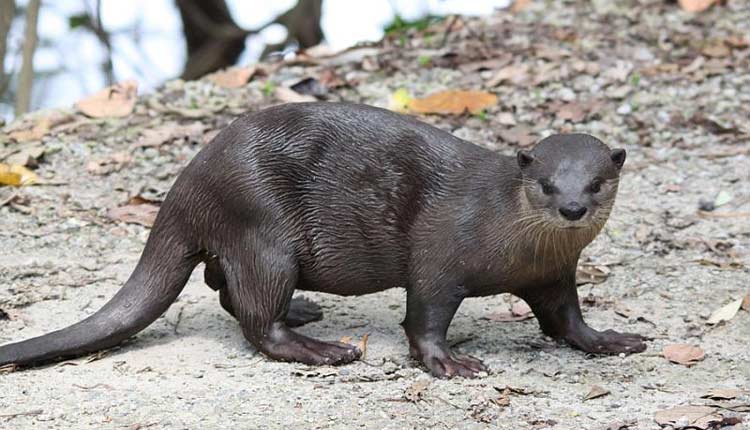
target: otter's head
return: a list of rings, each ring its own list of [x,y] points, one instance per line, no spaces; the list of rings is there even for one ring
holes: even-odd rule
[[[561,229],[571,229],[591,227],[601,228],[609,214],[617,192],[620,171],[625,161],[626,153],[624,149],[611,149],[595,137],[584,134],[563,134],[549,136],[540,142],[530,151],[519,150],[517,157],[522,176],[522,192],[528,203],[527,209],[544,219],[548,225]]]

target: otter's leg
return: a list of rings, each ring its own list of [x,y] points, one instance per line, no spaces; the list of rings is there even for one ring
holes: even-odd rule
[[[286,318],[286,324],[290,327],[298,327],[313,322],[321,320],[323,315],[319,305],[312,301],[303,297],[294,297],[290,303],[288,312]],[[215,258],[207,261],[204,273],[204,279],[207,285],[213,289],[219,291],[219,296],[220,304],[224,310],[234,317],[235,315],[226,286],[226,280],[217,259]]]
[[[538,289],[533,292],[521,297],[529,304],[539,322],[542,331],[547,335],[554,338],[563,339],[572,346],[587,352],[607,354],[632,353],[643,352],[646,348],[645,337],[637,334],[625,333],[620,333],[613,330],[598,331],[588,326],[583,320],[573,273],[564,283]]]
[[[449,378],[457,375],[469,378],[476,377],[478,372],[485,371],[486,367],[479,359],[466,355],[460,355],[451,351],[446,338],[447,330],[463,298],[447,294],[436,294],[418,290],[413,288],[407,291],[407,310],[405,319],[402,324],[409,340],[411,356],[424,364],[434,376],[442,378]]]
[[[302,335],[291,330],[285,321],[298,276],[298,268],[292,256],[282,250],[271,248],[265,243],[248,240],[248,247],[254,255],[241,255],[222,265],[226,276],[228,297],[246,339],[265,355],[278,360],[298,362],[315,365],[328,364],[332,365],[350,363],[361,356],[361,351],[354,346],[338,342],[324,342]]]

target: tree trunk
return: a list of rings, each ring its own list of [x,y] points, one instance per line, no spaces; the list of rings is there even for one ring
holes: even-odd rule
[[[187,80],[196,79],[207,74],[234,64],[244,49],[246,36],[252,33],[241,28],[235,23],[224,0],[176,0],[183,24],[183,33],[185,37],[187,48],[187,60],[181,77]]]
[[[37,42],[37,23],[40,4],[40,0],[30,0],[27,6],[26,13],[26,20],[24,38],[22,64],[18,81],[15,111],[15,115],[18,116],[29,111],[30,106],[34,73],[33,62],[33,58]]]
[[[285,26],[287,30],[287,37],[285,41],[279,44],[266,46],[261,57],[266,57],[269,53],[284,49],[289,43],[296,42],[300,48],[308,48],[319,44],[323,39],[323,33],[320,25],[322,6],[322,0],[299,0],[295,6],[291,9],[274,20],[274,22]]]
[[[7,37],[15,12],[15,0],[0,0],[0,94],[4,94],[8,81],[8,75],[6,75],[4,62],[6,54],[7,41]]]

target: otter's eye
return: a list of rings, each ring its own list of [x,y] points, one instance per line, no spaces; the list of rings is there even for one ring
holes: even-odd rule
[[[553,194],[556,190],[555,187],[548,181],[543,179],[539,181],[542,191],[545,195],[549,195]]]
[[[602,183],[601,179],[597,178],[596,178],[589,184],[589,189],[591,193],[596,193],[600,192]]]

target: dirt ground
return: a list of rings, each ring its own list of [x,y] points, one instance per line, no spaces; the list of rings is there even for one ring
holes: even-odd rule
[[[509,154],[554,131],[584,131],[629,150],[616,208],[602,235],[584,252],[583,267],[603,281],[580,286],[585,319],[595,328],[638,332],[653,338],[646,352],[630,356],[590,356],[543,337],[534,318],[513,322],[498,321],[497,313],[507,311],[509,296],[467,300],[452,323],[449,338],[460,351],[482,358],[492,371],[478,379],[435,380],[409,359],[406,340],[399,325],[406,308],[402,290],[350,298],[304,293],[324,306],[325,318],[299,330],[323,340],[368,336],[366,359],[347,366],[316,368],[267,360],[246,343],[235,321],[220,309],[217,294],[204,285],[198,269],[179,299],[162,318],[125,345],[107,353],[32,370],[0,373],[0,429],[221,429],[225,428],[348,429],[474,428],[527,429],[653,429],[657,412],[692,404],[722,404],[713,411],[726,428],[750,428],[750,347],[750,312],[741,309],[731,320],[709,326],[706,319],[718,308],[749,293],[750,284],[750,5],[734,0],[697,16],[681,12],[675,5],[660,1],[596,2],[538,2],[517,15],[504,12],[483,19],[449,19],[426,32],[412,31],[331,59],[264,66],[264,72],[239,89],[224,89],[206,80],[191,83],[171,82],[157,93],[141,97],[132,115],[113,119],[89,119],[72,111],[42,112],[7,127],[6,132],[52,118],[52,127],[43,138],[0,139],[0,157],[34,146],[45,150],[36,170],[43,184],[16,189],[0,186],[0,343],[16,341],[57,329],[88,316],[117,291],[135,266],[148,234],[147,226],[108,219],[108,210],[125,205],[132,196],[161,200],[180,170],[210,137],[240,112],[290,99],[286,88],[308,76],[317,80],[293,87],[329,100],[350,100],[388,107],[390,94],[402,87],[418,97],[443,89],[480,89],[498,94],[500,103],[482,115],[424,116],[425,120],[474,142]],[[701,347],[706,358],[690,367],[668,362],[661,353],[664,346],[681,343]],[[732,405],[700,397],[716,388],[737,389]],[[692,421],[678,415],[672,427],[687,427]],[[586,400],[595,385],[608,393]]]

